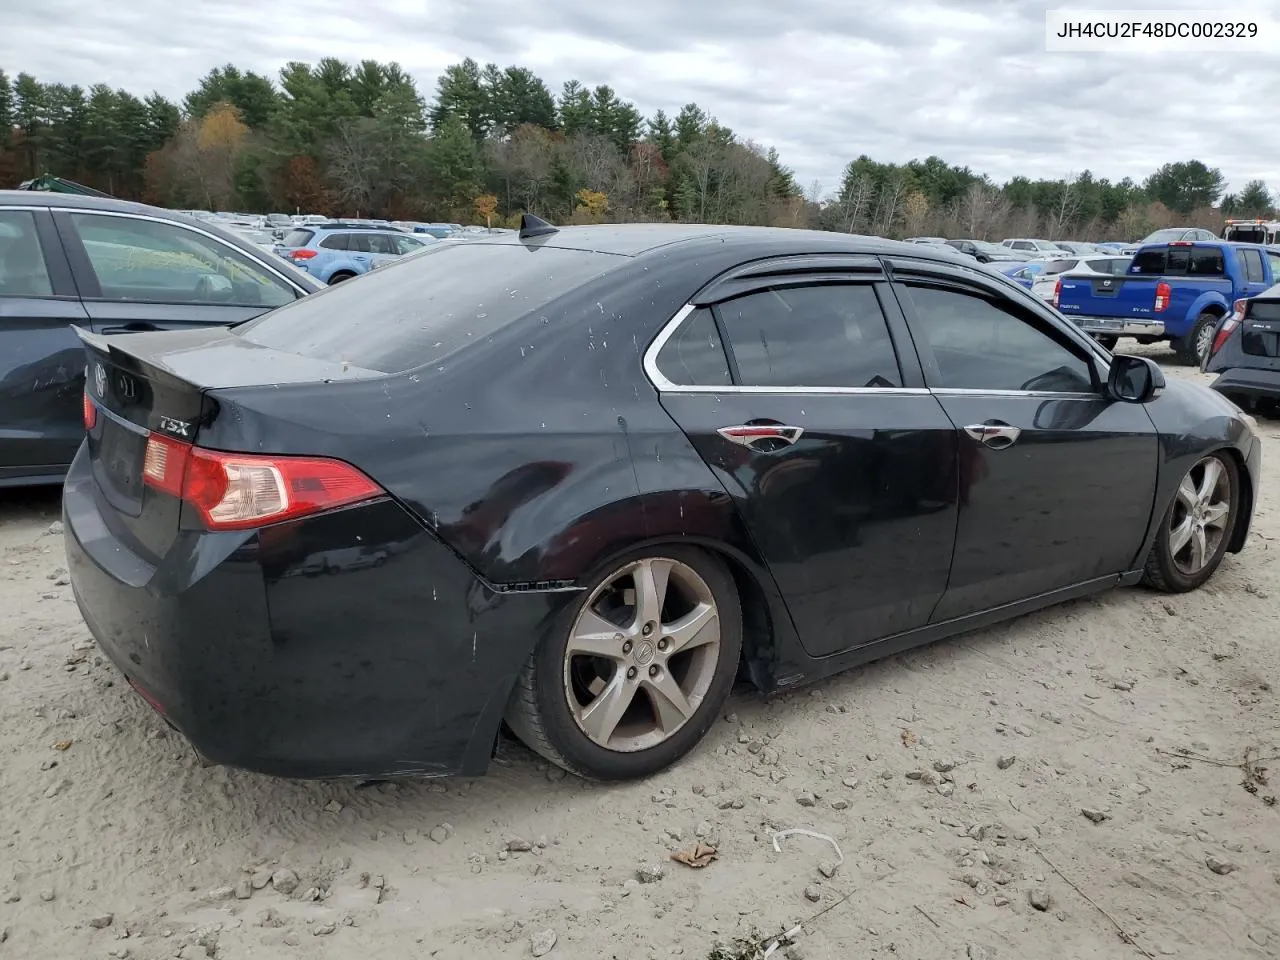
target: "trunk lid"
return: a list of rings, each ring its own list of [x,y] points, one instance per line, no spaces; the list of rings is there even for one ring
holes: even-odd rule
[[[213,388],[326,382],[382,376],[357,367],[305,357],[249,343],[221,327],[174,332],[162,331],[105,336],[78,330],[86,352],[86,417],[91,404],[94,420],[86,435],[87,452],[105,522],[112,533],[137,554],[153,563],[166,553],[182,527],[183,506],[179,498],[144,481],[150,437],[157,435],[177,443],[195,444],[201,427],[217,406],[206,394]]]
[[[1274,301],[1254,300],[1249,303],[1241,330],[1241,347],[1244,353],[1251,356],[1275,360],[1280,357],[1280,302]]]

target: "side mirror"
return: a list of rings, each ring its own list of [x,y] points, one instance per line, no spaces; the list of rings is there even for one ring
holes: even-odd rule
[[[1149,358],[1127,355],[1115,355],[1112,360],[1107,381],[1107,394],[1111,399],[1131,403],[1146,403],[1155,397],[1166,385],[1166,378],[1159,366]]]

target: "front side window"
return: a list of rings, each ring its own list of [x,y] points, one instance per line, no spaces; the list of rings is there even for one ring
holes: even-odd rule
[[[28,211],[0,211],[0,297],[47,297],[52,295],[52,287],[37,233],[33,214]]]
[[[908,285],[905,289],[918,319],[913,325],[913,336],[932,355],[934,369],[925,373],[931,387],[946,389],[1088,393],[1095,391],[1092,368],[1088,361],[1061,343],[1011,303],[973,293],[921,285]]]
[[[294,301],[298,295],[287,283],[230,246],[205,235],[174,224],[110,215],[72,213],[69,218],[84,248],[100,287],[102,299],[146,303],[186,303],[275,307]]]
[[[834,284],[775,288],[743,296],[717,306],[738,374],[738,382],[745,386],[782,387],[899,387],[902,381],[894,348],[875,290],[868,284]]]
[[[407,236],[393,236],[393,241],[399,254],[407,254],[415,252],[423,248],[425,243],[413,237]]]

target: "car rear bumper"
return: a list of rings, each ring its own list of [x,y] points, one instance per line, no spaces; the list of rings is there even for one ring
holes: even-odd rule
[[[1094,335],[1148,337],[1162,337],[1165,333],[1165,325],[1163,321],[1143,320],[1128,318],[1107,318],[1072,315],[1068,314],[1068,318],[1086,332]]]
[[[276,775],[303,778],[481,774],[487,766],[509,692],[538,636],[538,629],[573,593],[495,592],[395,501],[381,500],[248,533],[183,532],[160,565],[153,567],[110,534],[83,451],[73,464],[64,489],[65,546],[76,600],[97,643],[135,688],[210,761]]]
[[[1230,396],[1236,395],[1255,398],[1280,400],[1280,370],[1273,371],[1245,368],[1232,368],[1222,372],[1210,386],[1214,391]]]

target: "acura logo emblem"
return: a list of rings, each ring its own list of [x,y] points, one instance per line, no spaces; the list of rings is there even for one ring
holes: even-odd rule
[[[95,364],[95,385],[97,394],[101,398],[105,396],[106,382],[106,373],[101,363]]]

